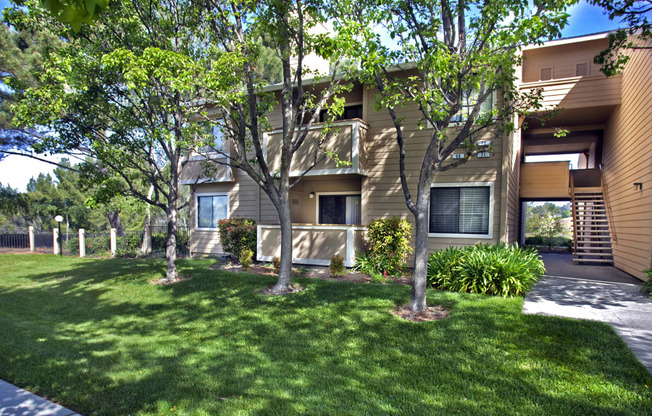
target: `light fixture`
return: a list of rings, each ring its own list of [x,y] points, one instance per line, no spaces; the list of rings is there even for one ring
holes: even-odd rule
[[[309,194],[309,198],[312,199],[316,198],[315,197],[315,193],[314,192],[310,192]]]
[[[635,182],[634,185],[635,190],[637,189],[641,191],[642,191],[643,187],[643,183],[641,182]]]
[[[63,252],[62,247],[62,243],[61,226],[61,222],[62,222],[64,218],[60,215],[56,215],[54,219],[58,224],[58,232],[59,246],[59,250],[60,256],[64,255],[61,253]]]

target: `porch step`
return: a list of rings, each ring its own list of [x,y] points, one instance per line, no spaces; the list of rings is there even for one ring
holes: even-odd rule
[[[582,259],[574,258],[572,259],[574,262],[599,263],[605,263],[612,264],[614,263],[613,260],[603,259]]]

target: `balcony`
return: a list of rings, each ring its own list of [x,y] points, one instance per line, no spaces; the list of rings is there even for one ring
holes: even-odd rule
[[[593,76],[576,77],[524,83],[519,86],[520,91],[543,89],[542,110],[551,110],[558,107],[566,109],[594,107],[615,106],[621,104],[621,91],[622,77],[619,76],[607,78],[601,75]]]
[[[303,224],[293,224],[292,234],[293,238],[293,263],[326,266],[330,264],[330,260],[333,255],[338,254],[344,257],[344,265],[349,268],[355,264],[355,251],[363,251],[363,242],[365,227],[349,225],[325,225]],[[258,224],[257,229],[257,261],[271,261],[275,257],[280,257],[280,248],[281,234],[280,225],[272,225]]]
[[[347,164],[339,167],[333,159],[327,157],[307,172],[306,176],[356,174],[366,176],[367,170],[365,142],[368,126],[365,122],[359,119],[340,121],[333,123],[333,129],[325,144],[325,149],[336,154],[340,161],[347,162]],[[322,123],[312,125],[304,143],[294,155],[290,171],[290,176],[300,176],[313,165],[315,150],[319,156],[324,155],[322,151],[317,150],[318,142],[324,132]],[[277,129],[266,133],[264,140],[264,153],[272,172],[280,167],[282,138],[282,129]]]
[[[563,199],[570,198],[569,187],[569,162],[564,161],[558,162],[548,162],[526,163],[521,163],[520,182],[520,197],[526,199]]]

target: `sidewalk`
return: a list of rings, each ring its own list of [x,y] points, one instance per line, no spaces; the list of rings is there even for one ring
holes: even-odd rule
[[[652,304],[652,300],[640,292],[640,285],[628,283],[599,281],[586,279],[554,276],[544,276],[525,296],[523,312],[529,314],[550,315],[599,321],[610,324],[630,348],[643,365],[652,373]]]
[[[0,416],[80,416],[75,412],[15,386],[0,379]]]

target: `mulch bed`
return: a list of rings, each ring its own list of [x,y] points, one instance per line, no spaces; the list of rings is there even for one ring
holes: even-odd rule
[[[428,307],[422,312],[416,313],[409,310],[409,305],[398,306],[392,311],[392,314],[403,319],[415,322],[423,322],[440,320],[445,318],[450,314],[450,309],[442,305]]]
[[[373,282],[373,279],[367,274],[356,272],[350,272],[340,276],[331,276],[329,269],[327,267],[305,266],[307,267],[292,267],[292,278],[313,278],[332,281],[343,281],[359,283]],[[273,269],[265,263],[254,263],[246,272],[239,264],[223,259],[219,260],[210,267],[215,269],[238,273],[244,272],[272,276],[277,276]],[[386,282],[408,285],[412,284],[412,275],[406,275],[399,278],[388,278]]]
[[[190,275],[185,275],[187,276],[180,276],[176,279],[171,280],[167,280],[165,277],[157,279],[150,281],[151,284],[156,285],[168,285],[188,280],[192,278],[194,276]]]

